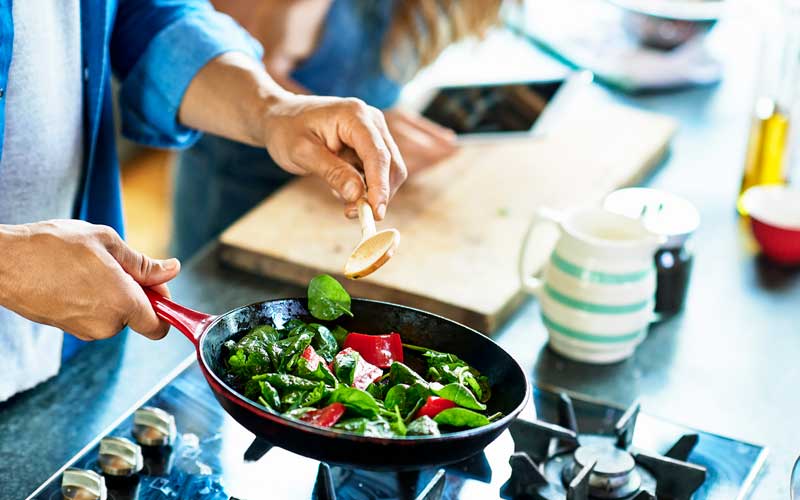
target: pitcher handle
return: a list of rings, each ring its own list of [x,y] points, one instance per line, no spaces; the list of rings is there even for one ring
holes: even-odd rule
[[[522,288],[526,292],[538,297],[544,286],[544,282],[542,278],[536,276],[526,268],[526,259],[528,247],[532,234],[537,227],[544,224],[550,224],[554,225],[561,231],[561,224],[562,214],[555,210],[545,207],[540,207],[535,213],[525,234],[518,259],[518,272]]]

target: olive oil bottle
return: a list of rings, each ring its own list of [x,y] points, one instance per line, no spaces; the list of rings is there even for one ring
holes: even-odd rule
[[[759,185],[774,184],[785,184],[787,180],[787,150],[790,120],[789,113],[781,109],[775,101],[769,98],[762,97],[757,101],[751,127],[745,163],[745,168],[737,203],[737,208],[740,214],[747,215],[741,202],[743,193],[751,187]]]
[[[761,38],[755,77],[755,99],[743,175],[737,200],[737,211],[744,216],[748,215],[741,202],[744,191],[754,186],[773,184],[787,184],[789,175],[790,165],[799,159],[800,148],[795,144],[800,137],[790,126],[791,121],[798,119],[800,108],[800,20],[800,0],[773,0],[759,3],[759,9],[754,14],[754,21],[759,27]]]

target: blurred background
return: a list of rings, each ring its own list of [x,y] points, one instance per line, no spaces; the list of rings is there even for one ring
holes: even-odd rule
[[[405,101],[413,101],[422,89],[451,82],[480,81],[483,74],[489,82],[557,78],[576,68],[590,69],[600,85],[613,91],[612,98],[624,101],[627,95],[678,93],[701,104],[696,113],[726,114],[741,125],[742,131],[723,146],[741,153],[742,163],[729,165],[733,178],[742,175],[748,138],[749,112],[754,107],[758,88],[762,90],[781,77],[772,73],[781,70],[781,63],[775,61],[781,51],[771,46],[783,43],[782,27],[793,20],[782,15],[783,3],[778,0],[689,0],[685,1],[607,0],[526,0],[520,5],[507,5],[502,28],[493,29],[484,40],[467,40],[446,50],[433,66],[419,74],[404,90]],[[171,231],[174,153],[139,147],[121,139],[120,143],[128,239],[134,247],[157,257],[168,256]],[[723,78],[732,82],[719,88]],[[762,59],[773,56],[768,65]],[[790,102],[794,96],[781,96]]]

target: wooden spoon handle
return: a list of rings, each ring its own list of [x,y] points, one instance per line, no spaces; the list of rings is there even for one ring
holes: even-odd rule
[[[362,234],[362,241],[367,239],[376,233],[376,228],[372,210],[372,208],[366,199],[362,198],[357,201],[357,208]]]

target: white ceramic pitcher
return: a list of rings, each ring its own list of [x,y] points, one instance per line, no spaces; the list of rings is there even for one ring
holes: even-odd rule
[[[631,356],[639,343],[645,338],[653,313],[656,279],[653,256],[664,238],[647,230],[639,220],[626,217],[598,208],[591,208],[562,213],[540,208],[529,227],[520,253],[519,270],[524,290],[538,297],[543,321],[548,331],[550,347],[568,358],[591,363],[613,363]],[[540,277],[534,277],[525,269],[525,259],[531,234],[542,224],[554,224],[561,234]]]

